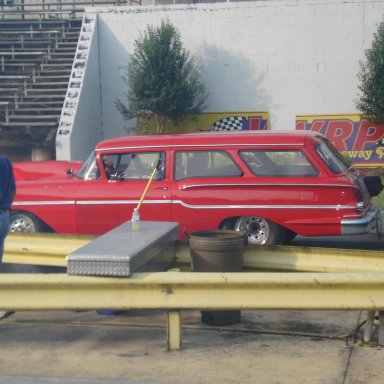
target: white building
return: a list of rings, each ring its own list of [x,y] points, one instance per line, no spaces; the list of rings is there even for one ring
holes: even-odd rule
[[[89,8],[85,17],[70,87],[57,136],[57,159],[84,159],[99,140],[126,134],[125,126],[136,122],[125,122],[115,108],[114,99],[123,97],[127,85],[122,80],[135,41],[148,25],[158,26],[163,19],[169,20],[180,32],[184,47],[192,53],[201,69],[210,95],[207,112],[236,111],[269,111],[271,129],[294,130],[297,115],[342,114],[358,113],[354,104],[358,94],[358,81],[359,61],[364,59],[364,50],[369,48],[378,25],[383,19],[384,1],[358,0],[272,0],[268,1],[205,3],[186,5],[169,5],[102,8]]]

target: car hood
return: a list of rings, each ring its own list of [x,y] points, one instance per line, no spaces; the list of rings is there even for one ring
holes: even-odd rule
[[[36,161],[32,162],[17,162],[13,163],[14,174],[16,182],[19,181],[31,181],[43,179],[66,179],[70,177],[67,172],[67,170],[72,169],[75,173],[79,170],[82,165],[82,162],[74,161]]]

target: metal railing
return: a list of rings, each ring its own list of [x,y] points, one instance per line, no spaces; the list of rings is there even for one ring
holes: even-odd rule
[[[189,309],[236,310],[272,309],[297,310],[363,310],[374,311],[384,309],[384,273],[365,272],[357,273],[226,273],[159,272],[155,273],[138,273],[127,279],[83,276],[71,276],[64,274],[0,274],[0,309],[13,311],[28,310],[116,310],[147,309],[166,310],[168,314],[167,342],[169,351],[181,349],[182,340],[180,311]]]
[[[128,279],[82,276],[70,276],[66,274],[0,274],[0,310],[69,310],[86,309],[90,310],[109,309],[161,309],[167,311],[167,340],[169,350],[179,350],[182,342],[180,311],[188,309],[235,310],[271,309],[301,310],[368,310],[364,340],[368,342],[372,334],[373,318],[376,311],[383,314],[384,304],[384,256],[382,252],[292,247],[254,247],[248,246],[244,253],[244,269],[257,269],[259,272],[215,273],[175,272],[137,273]],[[6,240],[4,262],[66,267],[65,256],[91,241],[95,236],[43,234],[10,234]],[[189,264],[189,249],[180,241],[176,247],[176,264],[186,269]],[[280,272],[260,272],[265,269],[276,270]],[[297,272],[309,271],[313,268],[316,272]],[[379,335],[384,336],[381,328]]]
[[[384,253],[380,251],[334,249],[314,247],[282,246],[255,246],[249,245],[245,248],[243,265],[245,270],[272,270],[296,272],[384,272]],[[66,256],[82,246],[90,242],[96,236],[88,235],[63,235],[51,233],[35,233],[31,234],[21,233],[12,233],[5,239],[5,252],[3,262],[12,263],[66,267]],[[190,263],[189,248],[182,242],[176,242],[176,267],[186,270],[190,269]]]
[[[73,18],[78,18],[82,16],[85,8],[89,7],[110,6],[133,5],[141,5],[141,0],[84,0],[80,1],[70,0],[44,0],[40,1],[16,0],[4,0],[0,2],[0,12],[2,20],[13,19],[50,19]]]

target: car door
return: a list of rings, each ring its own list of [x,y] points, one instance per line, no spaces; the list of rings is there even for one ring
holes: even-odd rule
[[[173,152],[174,163],[173,170],[174,180],[172,184],[172,196],[173,200],[172,209],[173,221],[179,222],[181,231],[191,232],[197,230],[214,229],[218,228],[222,220],[240,211],[239,199],[245,199],[242,177],[243,171],[234,160],[233,154],[223,149],[208,149],[198,150],[185,148]]]
[[[104,153],[98,153],[95,160],[97,171],[92,173],[98,176],[81,184],[78,190],[76,202],[76,210],[78,233],[85,233],[102,234],[131,219],[133,210],[139,203],[143,197],[140,209],[140,217],[142,221],[171,221],[171,196],[170,183],[167,171],[168,167],[166,149],[149,150],[143,149],[141,150],[129,150]],[[154,173],[154,168],[158,165],[158,169]],[[143,198],[144,190],[146,193]]]

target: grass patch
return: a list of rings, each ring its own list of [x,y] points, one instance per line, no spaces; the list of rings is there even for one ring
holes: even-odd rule
[[[384,191],[382,191],[381,194],[381,210],[384,211]],[[373,201],[375,205],[379,205],[379,197],[377,196],[376,195],[373,199]],[[382,184],[384,184],[384,176],[380,178],[382,179]]]

